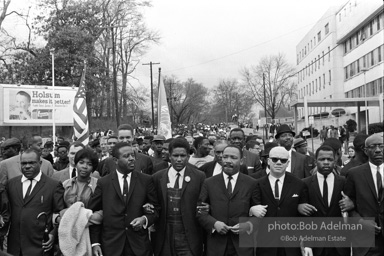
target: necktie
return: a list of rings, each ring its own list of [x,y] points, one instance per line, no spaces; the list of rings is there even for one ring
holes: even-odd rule
[[[25,202],[29,195],[31,191],[32,187],[32,183],[33,179],[27,179],[31,182],[30,183],[27,189],[26,193],[24,197],[24,202]]]
[[[232,195],[232,183],[231,185],[232,176],[228,176],[227,191],[230,196]]]
[[[323,201],[326,207],[328,207],[328,187],[326,179],[327,179],[327,175],[324,175],[323,191]]]
[[[126,200],[128,193],[128,188],[129,190],[128,185],[127,178],[128,174],[124,174],[123,177],[123,195],[125,200]]]
[[[180,174],[178,171],[176,175],[177,175],[176,181],[175,179],[174,189],[179,189],[180,187],[179,182],[180,178]]]
[[[77,168],[73,168],[71,176],[71,178],[73,178],[77,176],[76,169]]]
[[[380,202],[383,195],[383,192],[382,177],[379,171],[379,166],[377,166],[376,178],[377,180],[378,195],[378,199]]]
[[[275,199],[278,200],[279,200],[279,189],[278,184],[279,180],[278,178],[275,182]]]

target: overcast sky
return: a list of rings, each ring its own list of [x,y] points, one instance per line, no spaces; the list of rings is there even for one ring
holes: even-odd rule
[[[331,6],[336,6],[346,3],[347,0],[241,0],[234,1],[220,0],[196,0],[192,1],[174,0],[152,0],[152,7],[145,10],[145,17],[148,27],[159,32],[161,36],[160,45],[153,45],[146,55],[142,57],[142,63],[157,62],[162,63],[153,67],[154,78],[158,77],[158,68],[162,67],[162,74],[175,76],[181,81],[191,78],[209,88],[216,86],[221,79],[235,78],[240,79],[239,71],[245,66],[256,65],[262,56],[284,53],[291,64],[295,65],[296,57],[296,46],[302,38]],[[135,73],[141,85],[150,88],[149,67],[139,64]],[[13,0],[9,10],[17,10],[33,4],[37,0]],[[23,21],[12,22],[11,26],[15,28],[24,26]],[[379,0],[366,0],[370,1],[381,1]]]

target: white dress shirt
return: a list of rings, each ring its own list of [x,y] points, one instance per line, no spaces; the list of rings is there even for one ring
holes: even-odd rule
[[[232,187],[232,193],[234,189],[236,184],[239,173],[238,171],[236,174],[232,175],[231,183]],[[224,177],[225,185],[226,189],[228,185],[228,179],[229,175],[228,175],[224,172],[222,172]]]
[[[21,179],[23,195],[23,198],[25,198],[25,195],[27,191],[30,184],[30,181],[23,175]],[[37,176],[33,178],[32,182],[32,186],[30,191],[30,195],[31,194],[34,188],[37,183],[38,182],[39,182],[41,178],[42,172],[40,171],[37,175]]]
[[[376,174],[377,176],[376,172],[377,174],[377,168],[378,166],[375,165],[370,162],[369,163],[369,164],[371,171],[375,187],[376,191],[377,195],[378,194],[377,179]],[[382,179],[384,179],[383,170],[384,167],[384,163],[379,166],[379,170],[379,171],[381,175]],[[382,183],[384,187],[384,180],[382,180]]]
[[[186,167],[184,167],[181,171],[177,172],[173,167],[170,167],[168,172],[168,176],[169,182],[167,186],[168,187],[174,188],[175,182],[177,177],[177,173],[180,173],[179,184],[179,189],[181,189],[183,185],[184,176]]]
[[[68,169],[69,175],[70,176],[68,177],[73,178],[72,176],[72,172],[75,167],[72,167],[70,164]],[[78,175],[78,171],[76,168],[76,178]]]
[[[216,162],[213,172],[212,176],[214,176],[220,174],[222,171],[222,166],[217,162]]]
[[[117,174],[120,187],[121,193],[123,195],[124,179],[123,174],[116,170],[116,172]],[[131,178],[131,174],[130,172],[127,176],[128,189],[129,192]]]
[[[285,174],[283,174],[280,178],[276,178],[269,174],[268,177],[272,191],[273,194],[275,198],[281,198],[281,194],[285,177]],[[277,179],[279,179],[278,184],[279,192],[279,196],[275,195],[275,183]]]
[[[327,177],[326,179],[328,188],[328,205],[330,205],[333,192],[335,176],[334,175],[332,171]],[[322,196],[323,194],[323,188],[324,180],[324,176],[318,172],[316,173],[320,190],[321,194]]]

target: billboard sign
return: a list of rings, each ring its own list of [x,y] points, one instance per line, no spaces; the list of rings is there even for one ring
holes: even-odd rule
[[[0,94],[2,103],[1,108],[2,115],[0,116],[0,120],[3,125],[7,125],[24,126],[28,125],[49,126],[53,124],[53,111],[55,111],[55,121],[56,125],[69,126],[73,126],[73,108],[74,98],[78,88],[66,87],[55,87],[54,92],[52,87],[44,86],[31,86],[1,85],[1,89]]]

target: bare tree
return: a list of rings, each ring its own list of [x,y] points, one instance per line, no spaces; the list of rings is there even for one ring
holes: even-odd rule
[[[226,122],[231,121],[232,117],[236,114],[239,120],[244,120],[245,118],[250,112],[253,105],[252,98],[246,90],[240,85],[236,79],[223,79],[213,90],[213,96],[215,104],[214,103],[213,109],[220,110],[225,113],[220,115],[224,117]]]
[[[292,78],[296,75],[294,67],[286,61],[285,56],[280,53],[273,56],[263,57],[256,66],[246,67],[240,72],[244,83],[253,97],[255,101],[265,108],[266,105],[267,114],[274,120],[275,116],[279,109],[282,105],[288,105],[291,96],[293,96],[296,84],[292,82]],[[264,96],[263,75],[265,78],[265,87],[266,101],[264,101]]]

